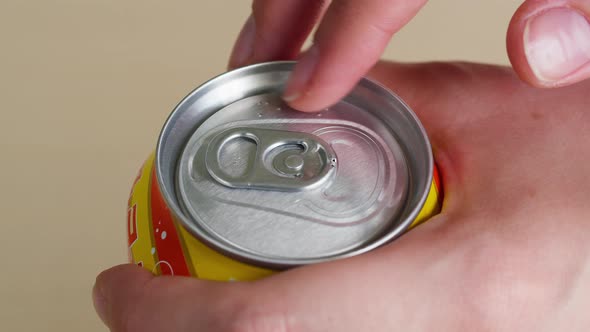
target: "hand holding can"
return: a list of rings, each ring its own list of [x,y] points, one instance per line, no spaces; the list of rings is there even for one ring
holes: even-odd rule
[[[361,255],[293,268],[253,282],[217,282],[184,277],[153,276],[151,272],[131,264],[111,268],[98,276],[94,291],[95,304],[100,316],[113,331],[282,331],[368,331],[385,332],[402,328],[409,331],[561,331],[565,326],[574,331],[585,331],[590,322],[587,314],[589,287],[588,237],[590,233],[587,202],[590,187],[588,165],[590,150],[582,143],[590,140],[587,84],[547,92],[525,86],[507,68],[463,63],[404,65],[380,64],[372,74],[381,82],[394,87],[413,106],[429,133],[444,181],[445,203],[441,213],[389,244]]]

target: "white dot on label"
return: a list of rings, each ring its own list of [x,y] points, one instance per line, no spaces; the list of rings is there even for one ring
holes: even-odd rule
[[[164,230],[161,234],[161,238],[162,240],[166,239],[167,236],[167,232],[165,231]]]
[[[155,249],[153,246],[151,249],[151,254],[153,255],[155,253]]]
[[[159,232],[159,228],[157,228],[156,230],[157,234]]]

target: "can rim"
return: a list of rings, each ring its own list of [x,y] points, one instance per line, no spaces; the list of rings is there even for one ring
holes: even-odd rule
[[[404,107],[404,111],[412,119],[424,141],[427,148],[426,180],[421,188],[416,189],[420,194],[419,199],[409,212],[393,231],[387,233],[363,247],[334,257],[311,259],[289,259],[290,263],[287,263],[283,260],[269,257],[262,260],[251,257],[245,257],[243,253],[206,234],[196,226],[192,219],[184,214],[180,206],[176,201],[176,194],[170,192],[165,183],[161,157],[163,152],[165,139],[177,111],[190,102],[193,96],[200,91],[204,90],[222,79],[240,75],[243,73],[270,66],[294,66],[296,61],[274,61],[254,64],[219,74],[199,85],[184,97],[173,109],[166,119],[158,136],[155,158],[155,175],[162,197],[173,214],[185,229],[199,240],[211,247],[239,261],[246,262],[257,266],[278,269],[284,269],[302,265],[313,264],[360,255],[373,250],[396,239],[404,233],[418,216],[424,206],[428,196],[433,179],[434,161],[430,140],[424,127],[417,115],[405,101],[387,87],[371,78],[365,77],[361,78],[356,86],[364,85],[369,88],[373,87],[382,90],[388,94],[387,98],[392,98]]]

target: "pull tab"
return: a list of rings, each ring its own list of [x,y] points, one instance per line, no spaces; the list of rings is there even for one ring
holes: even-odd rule
[[[205,161],[208,172],[215,180],[224,185],[232,188],[286,191],[301,191],[315,188],[328,179],[336,166],[336,155],[329,145],[318,137],[307,133],[244,127],[234,127],[221,132],[215,136],[207,146]],[[222,169],[220,162],[225,146],[235,140],[245,140],[255,143],[257,148],[250,150],[253,156],[249,156],[245,171],[238,175],[230,175],[236,172]]]

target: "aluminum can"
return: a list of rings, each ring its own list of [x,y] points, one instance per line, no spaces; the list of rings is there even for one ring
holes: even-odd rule
[[[317,113],[298,112],[289,107],[279,98],[295,63],[291,62],[269,62],[233,70],[210,80],[193,91],[178,104],[162,127],[155,152],[149,156],[135,179],[129,200],[127,217],[130,260],[156,274],[193,276],[204,279],[224,281],[259,279],[285,269],[363,254],[390,242],[441,210],[441,186],[427,135],[418,118],[400,98],[382,86],[368,79],[362,79],[348,95],[332,107]]]

